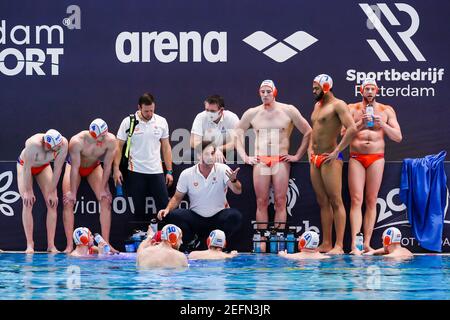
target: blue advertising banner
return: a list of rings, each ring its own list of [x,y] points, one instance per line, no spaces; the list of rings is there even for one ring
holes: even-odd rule
[[[326,73],[333,77],[335,95],[348,103],[361,101],[358,84],[367,76],[375,77],[380,88],[378,100],[394,107],[405,137],[400,145],[387,141],[386,160],[401,160],[406,157],[419,157],[448,148],[450,131],[447,121],[450,112],[441,102],[449,100],[447,69],[450,44],[445,23],[450,3],[445,1],[394,1],[376,2],[324,0],[320,2],[280,0],[277,4],[277,10],[273,10],[273,1],[163,1],[54,1],[38,1],[1,1],[0,6],[0,104],[3,122],[0,128],[1,160],[15,160],[26,139],[33,134],[53,127],[69,138],[86,127],[94,118],[101,117],[108,123],[111,131],[116,132],[123,117],[136,109],[138,97],[144,92],[152,92],[156,98],[156,112],[168,119],[173,144],[179,144],[177,129],[190,129],[195,115],[203,110],[203,100],[215,92],[225,97],[226,107],[240,116],[246,109],[259,104],[258,85],[265,79],[273,79],[278,89],[278,101],[295,105],[308,120],[313,108],[312,80],[317,74]],[[299,135],[293,134],[291,149],[295,150],[299,142]]]
[[[395,226],[402,232],[402,244],[414,252],[425,252],[412,234],[406,211],[406,207],[399,199],[401,167],[402,163],[387,163],[383,177],[383,181],[377,200],[377,218],[371,243],[374,248],[382,247],[381,236],[386,227]],[[311,183],[309,173],[309,164],[301,162],[292,166],[289,184],[289,188],[286,198],[288,218],[288,225],[296,227],[297,236],[308,230],[316,231],[320,235],[321,227],[320,212]],[[22,225],[22,205],[17,188],[15,163],[3,162],[0,165],[0,235],[0,248],[4,250],[24,250],[26,246],[25,236]],[[242,211],[243,218],[241,227],[234,237],[229,239],[229,247],[248,252],[252,250],[252,239],[254,231],[252,223],[255,219],[256,203],[252,177],[252,168],[247,165],[240,165],[239,178],[243,186],[243,193],[239,195],[228,192],[229,205]],[[132,234],[135,220],[135,206],[132,197],[115,197],[112,204],[111,244],[124,251],[124,241]],[[99,206],[94,194],[84,178],[81,183],[75,207],[75,227],[84,226],[89,228],[94,232],[100,232],[99,213]],[[35,245],[37,250],[46,250],[46,231],[45,227],[46,209],[44,201],[38,188],[35,183],[35,193],[37,200],[33,209]],[[345,162],[343,176],[343,197],[347,215],[346,231],[344,244],[346,252],[350,252],[350,225],[349,216],[350,204],[347,180],[347,164]],[[62,206],[61,201],[58,208],[58,220],[56,234],[56,244],[59,250],[64,250],[66,243],[63,226],[62,211]],[[443,252],[450,252],[450,217],[447,203],[444,214],[444,227],[442,247]],[[157,211],[153,197],[148,197],[144,216],[147,224]],[[189,166],[185,165],[175,166],[174,177],[176,182],[181,171]],[[271,221],[273,220],[273,195],[270,195],[269,205]],[[180,207],[189,209],[189,200],[186,196]],[[446,175],[450,176],[450,163],[446,162],[445,167]],[[111,179],[110,184],[111,190],[114,194],[114,187]],[[170,196],[175,191],[172,186]],[[230,167],[236,168],[237,164]]]
[[[88,126],[93,119],[100,117],[107,122],[112,133],[116,133],[123,118],[136,110],[138,97],[146,91],[155,95],[157,113],[168,120],[175,165],[175,183],[182,169],[190,166],[189,133],[195,116],[204,109],[203,102],[207,96],[217,93],[225,98],[226,108],[241,116],[249,108],[261,103],[256,89],[263,79],[273,79],[278,89],[277,100],[294,105],[309,122],[313,108],[312,79],[323,72],[333,77],[335,95],[349,104],[362,100],[359,87],[365,77],[374,77],[380,88],[377,100],[394,108],[402,130],[403,141],[398,144],[386,139],[386,169],[378,200],[373,246],[378,247],[382,231],[393,224],[403,231],[403,244],[416,252],[421,251],[408,226],[405,207],[398,199],[401,159],[421,157],[447,149],[450,144],[450,110],[442,102],[450,100],[448,76],[450,46],[447,22],[450,2],[437,0],[368,2],[358,1],[278,1],[275,10],[273,1],[184,1],[180,0],[124,1],[1,1],[0,6],[0,107],[2,111],[0,169],[0,249],[25,250],[25,240],[21,218],[21,205],[17,190],[15,162],[28,137],[51,128],[57,129],[68,139]],[[320,215],[310,180],[308,164],[302,162],[292,166],[288,197],[288,221],[302,232],[307,229],[320,230]],[[239,196],[229,194],[230,205],[241,209],[244,214],[242,230],[230,244],[240,251],[250,251],[256,205],[250,166],[244,166],[240,173],[245,192]],[[81,185],[75,214],[76,224],[99,230],[98,205],[84,180]],[[130,235],[127,222],[133,219],[129,211],[131,199],[114,198],[111,243],[123,250],[123,240]],[[36,249],[46,249],[45,205],[36,189],[37,203],[34,208]],[[58,209],[57,246],[62,250],[65,244],[60,205]],[[449,252],[449,219],[446,215],[442,250]],[[294,130],[290,146],[292,152],[298,148],[302,136]],[[349,203],[345,166],[343,184],[343,194],[348,215]],[[156,209],[149,201],[149,213]]]

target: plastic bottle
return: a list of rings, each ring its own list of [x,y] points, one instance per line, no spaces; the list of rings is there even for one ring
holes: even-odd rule
[[[130,239],[125,241],[125,251],[128,252],[136,252],[135,241]]]
[[[367,121],[367,127],[371,128],[372,127],[374,126],[373,118],[374,114],[374,109],[372,105],[371,104],[367,104],[369,105],[366,105],[365,111],[367,115],[371,116],[371,120]]]
[[[152,231],[152,235],[150,236],[154,237],[152,236],[158,232],[158,224],[157,219],[153,218],[150,222],[150,226]]]
[[[122,186],[121,184],[117,184],[116,187],[116,197],[122,197],[123,195],[123,191]]]
[[[295,251],[295,237],[293,233],[291,232],[290,231],[287,235],[286,239],[287,241],[287,252],[290,253],[294,253]]]
[[[278,235],[278,251],[284,251],[286,249],[286,245],[284,236],[284,232],[280,232],[276,235]]]
[[[278,253],[278,243],[277,234],[275,230],[273,230],[271,231],[270,240],[270,252],[273,253]]]
[[[110,252],[110,247],[100,234],[96,233],[94,238],[98,246],[99,245],[102,243],[104,243],[105,244],[103,248],[103,252],[106,254]]]
[[[130,237],[130,240],[133,242],[135,249],[136,252],[138,248],[143,239],[142,240],[141,235],[142,231],[138,230],[135,230],[134,234]]]
[[[361,232],[360,232],[356,235],[356,239],[355,243],[356,247],[359,251],[363,251],[364,247],[363,245],[364,241],[363,233]]]
[[[261,242],[260,244],[261,239],[261,235],[259,231],[256,231],[256,232],[253,237],[253,252],[256,253],[261,253]]]

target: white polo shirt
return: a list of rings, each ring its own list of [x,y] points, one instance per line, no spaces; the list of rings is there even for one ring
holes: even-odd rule
[[[149,174],[156,174],[163,173],[161,158],[161,144],[160,139],[164,139],[169,137],[169,128],[166,119],[158,115],[154,114],[150,120],[146,122],[141,119],[136,111],[135,116],[139,122],[135,127],[134,133],[131,138],[131,144],[128,169],[134,172]],[[128,136],[126,132],[130,127],[130,121],[129,116],[122,121],[116,137],[122,141],[126,141]]]
[[[207,178],[202,175],[199,170],[198,164],[183,171],[179,177],[176,190],[189,196],[191,210],[204,217],[211,217],[226,207],[227,201],[226,197],[227,189],[227,183],[229,179],[226,174],[226,170],[231,170],[228,165],[220,163],[216,163]]]
[[[199,113],[195,118],[192,127],[191,132],[199,136],[203,137],[203,140],[207,140],[215,142],[220,145],[221,145],[227,142],[227,131],[231,129],[235,129],[239,120],[238,116],[234,113],[228,110],[224,110],[224,112],[220,120],[217,124],[213,122],[208,119],[208,115],[206,111]],[[229,135],[228,139],[230,139]]]

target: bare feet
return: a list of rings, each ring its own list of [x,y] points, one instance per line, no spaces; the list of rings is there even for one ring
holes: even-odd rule
[[[372,247],[368,246],[364,246],[364,252],[367,252],[374,251],[374,249]]]
[[[25,251],[26,254],[34,254],[34,248],[30,246],[27,246],[27,249]]]
[[[328,255],[340,255],[344,254],[344,252],[342,248],[338,246],[335,246],[333,249],[327,252]]]
[[[69,254],[74,250],[72,245],[70,248],[69,246],[67,247],[66,248],[63,252],[64,253]]]
[[[319,252],[321,253],[325,253],[329,252],[332,248],[332,245],[330,244],[322,243],[318,248]]]
[[[48,248],[47,251],[48,253],[55,254],[60,253],[60,251],[58,251],[56,247],[51,247],[53,248]]]
[[[356,248],[354,248],[350,253],[350,255],[355,255],[359,256],[362,255],[363,251],[361,251]]]

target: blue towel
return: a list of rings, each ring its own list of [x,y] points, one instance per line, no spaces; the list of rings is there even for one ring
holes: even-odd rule
[[[444,162],[446,155],[446,151],[442,151],[436,155],[428,155],[423,158],[413,159],[404,159],[402,169],[400,191],[400,197],[402,201],[407,207],[407,211],[408,219],[412,227],[413,235],[418,241],[421,247],[431,251],[442,252],[442,240],[446,200],[447,200],[447,178],[444,169]]]

